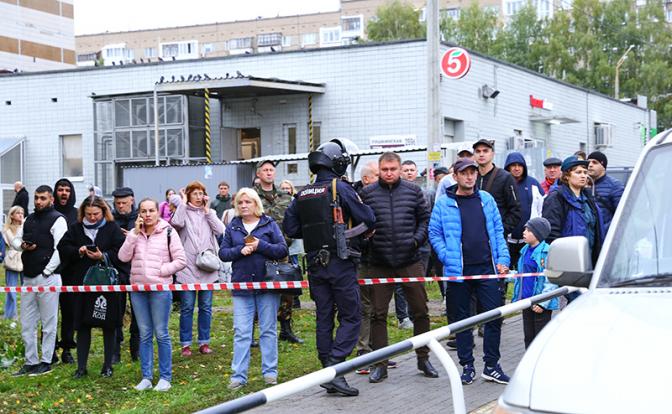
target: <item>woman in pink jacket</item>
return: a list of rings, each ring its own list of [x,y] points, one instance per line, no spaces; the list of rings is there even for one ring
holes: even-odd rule
[[[180,190],[181,197],[174,195],[170,198],[171,204],[175,205],[176,209],[171,220],[171,224],[178,232],[184,247],[187,261],[187,266],[177,274],[177,282],[185,284],[198,283],[216,283],[218,279],[218,269],[205,269],[203,265],[199,267],[196,263],[198,255],[209,249],[214,263],[221,266],[217,254],[219,250],[217,239],[224,231],[224,226],[214,210],[209,208],[209,200],[204,185],[198,181],[193,181],[184,189]],[[180,340],[182,348],[181,354],[184,358],[192,355],[191,346],[193,335],[193,317],[196,301],[198,296],[198,335],[199,353],[209,355],[212,351],[209,346],[210,338],[213,291],[203,290],[199,291],[182,291],[180,298]]]
[[[166,284],[172,282],[172,275],[186,266],[186,259],[182,243],[168,223],[159,217],[158,202],[152,199],[143,199],[139,205],[139,215],[134,229],[127,234],[126,239],[118,254],[118,258],[124,262],[131,262],[131,275],[130,280],[132,284]],[[153,370],[153,333],[157,338],[160,380],[154,388],[155,391],[166,391],[171,388],[172,370],[171,353],[172,349],[168,326],[172,300],[171,291],[150,291],[130,293],[134,314],[138,324],[140,335],[140,360],[143,379],[134,389],[141,391],[152,388]]]

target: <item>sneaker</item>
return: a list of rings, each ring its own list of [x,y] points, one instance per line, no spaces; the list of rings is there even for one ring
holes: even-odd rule
[[[265,385],[277,385],[277,377],[268,375],[263,377]]]
[[[398,325],[399,329],[413,329],[414,325],[412,321],[408,318],[404,318]]]
[[[152,384],[151,380],[144,378],[143,378],[141,382],[134,387],[136,391],[144,391],[152,388]]]
[[[359,375],[369,375],[372,367],[368,366],[367,367],[363,367],[356,370],[355,373]]]
[[[51,364],[42,362],[28,375],[31,376],[38,376],[46,374],[51,372],[52,371]]]
[[[508,384],[510,377],[505,374],[499,364],[495,365],[497,366],[491,367],[485,366],[482,375],[481,375],[485,380],[495,382],[501,384]]]
[[[473,364],[468,364],[463,366],[463,372],[461,376],[461,380],[463,385],[468,385],[473,383],[475,378],[475,370]]]
[[[190,348],[190,346],[183,346],[181,352],[181,356],[184,357],[188,357],[192,356],[192,352]]]
[[[212,349],[209,346],[209,344],[204,344],[200,346],[199,347],[199,352],[202,354],[209,354],[213,353]]]
[[[236,391],[239,390],[245,386],[245,385],[243,382],[235,380],[231,380],[227,387],[228,389],[232,391]]]
[[[167,391],[171,388],[171,384],[168,380],[160,379],[156,386],[152,389],[155,391],[163,392]]]
[[[388,360],[387,366],[389,369],[393,369],[397,368],[397,362],[396,362],[392,360]]]
[[[40,364],[30,365],[26,365],[23,365],[21,369],[12,375],[15,377],[26,375],[28,375],[35,371],[39,365]]]

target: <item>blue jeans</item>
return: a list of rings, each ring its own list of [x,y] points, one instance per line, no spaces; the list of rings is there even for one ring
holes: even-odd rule
[[[210,342],[210,336],[212,312],[212,307],[213,291],[201,291],[181,291],[181,305],[179,331],[180,333],[180,342],[183,347],[191,345],[192,341],[193,317],[196,299],[198,295],[198,340],[199,346]]]
[[[153,336],[156,336],[158,347],[159,372],[160,378],[170,382],[172,378],[172,351],[171,340],[168,329],[168,325],[172,301],[172,292],[134,292],[130,294],[134,314],[138,325],[140,337],[140,344],[139,353],[143,378],[153,380]]]
[[[394,295],[395,309],[396,316],[399,322],[402,322],[404,319],[409,318],[408,305],[401,282],[395,285]]]
[[[448,282],[449,286],[446,297],[448,311],[451,322],[457,322],[472,316],[471,297],[475,295],[481,308],[479,311],[485,312],[503,305],[499,280],[471,280],[460,282]],[[484,335],[483,342],[484,354],[483,358],[486,366],[493,367],[497,364],[500,358],[501,318],[484,324]],[[473,344],[473,331],[469,329],[456,335],[459,362],[462,366],[475,363],[472,350]],[[490,274],[495,273],[491,263],[481,265],[464,265],[463,275],[469,275]]]
[[[17,294],[15,291],[10,293],[6,293],[6,296],[4,308],[4,319],[16,319],[17,317],[16,308],[17,310]],[[5,268],[6,280],[6,286],[19,286],[19,279],[22,279],[22,274]]]
[[[262,363],[262,376],[268,376],[277,377],[278,354],[277,341],[277,313],[280,301],[280,295],[276,293],[260,293],[255,295],[243,296],[233,296],[234,328],[234,352],[231,365],[232,371],[231,381],[247,382],[247,374],[250,358],[250,348],[252,340],[254,316],[257,312],[260,333],[259,340]]]

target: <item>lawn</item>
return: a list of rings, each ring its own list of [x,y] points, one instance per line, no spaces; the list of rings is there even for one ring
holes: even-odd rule
[[[176,312],[171,315],[170,330],[173,342],[173,388],[167,393],[134,391],[133,386],[141,380],[139,362],[131,363],[128,351],[128,342],[123,343],[122,363],[114,367],[114,375],[110,378],[102,378],[99,374],[103,362],[102,331],[94,330],[92,347],[89,359],[88,377],[76,380],[72,378],[76,365],[55,365],[52,373],[39,377],[12,377],[12,373],[19,369],[22,363],[23,349],[19,325],[12,329],[8,320],[0,319],[0,357],[6,360],[18,354],[18,359],[8,369],[0,369],[0,413],[89,413],[140,413],[151,412],[182,413],[191,412],[265,388],[260,370],[260,355],[258,349],[252,349],[249,384],[242,390],[234,393],[226,388],[231,374],[232,342],[233,333],[230,292],[216,292],[213,305],[212,334],[211,345],[215,352],[207,357],[196,353],[190,359],[179,356],[178,329],[179,316]],[[303,309],[295,310],[294,323],[295,332],[306,341],[304,345],[294,345],[279,341],[279,381],[283,382],[311,372],[321,368],[316,356],[314,311],[308,295],[301,296]],[[412,336],[412,331],[397,329],[397,321],[392,312],[388,321],[390,344]],[[427,285],[432,308],[440,309],[441,298],[436,282]],[[436,310],[431,317],[433,330],[446,322]],[[4,293],[0,293],[0,315],[4,308]],[[4,283],[4,269],[0,269],[0,281]]]

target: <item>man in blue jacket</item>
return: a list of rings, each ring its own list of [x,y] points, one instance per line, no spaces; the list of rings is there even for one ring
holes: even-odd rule
[[[432,213],[429,226],[429,239],[444,267],[444,275],[475,275],[499,273],[504,274],[508,272],[510,258],[505,239],[502,222],[495,200],[488,192],[475,190],[478,173],[478,165],[472,159],[459,158],[453,166],[453,175],[458,184],[448,189],[447,196],[438,200]],[[470,317],[470,301],[472,294],[476,296],[484,312],[502,306],[502,293],[497,279],[449,282],[446,298],[451,321],[457,321]],[[508,383],[509,378],[503,371],[499,364],[500,354],[501,318],[484,324],[484,359],[485,365],[482,376],[486,380],[504,384]],[[475,377],[473,350],[473,335],[471,330],[456,334],[459,362],[463,367],[462,384],[472,384]]]
[[[608,162],[606,155],[599,151],[595,151],[588,156],[588,173],[594,182],[594,195],[598,206],[602,215],[605,235],[608,230],[612,219],[624,191],[624,186],[621,182],[606,174],[606,170]]]
[[[528,175],[528,170],[524,156],[519,152],[512,152],[507,156],[505,164],[505,169],[513,176],[515,183],[520,205],[521,216],[519,224],[507,235],[507,241],[511,258],[511,263],[512,267],[517,265],[521,250],[525,244],[523,237],[524,224],[531,218],[540,217],[542,213],[544,192],[538,181],[534,178]]]

